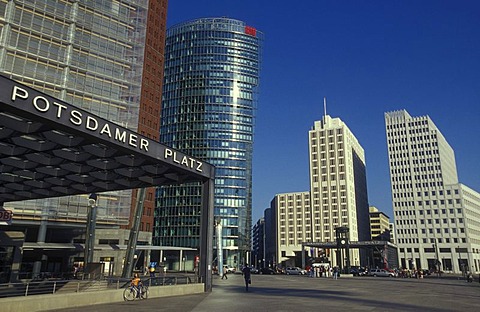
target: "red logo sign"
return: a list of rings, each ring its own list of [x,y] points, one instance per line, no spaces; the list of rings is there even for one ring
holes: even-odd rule
[[[256,30],[255,28],[250,26],[246,26],[245,29],[245,33],[252,36],[256,36]]]

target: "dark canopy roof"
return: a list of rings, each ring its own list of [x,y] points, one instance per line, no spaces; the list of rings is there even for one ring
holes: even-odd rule
[[[214,177],[214,168],[209,164],[172,149],[116,124],[2,76],[0,76],[0,203],[4,202],[82,194],[156,186],[195,181],[204,181]]]

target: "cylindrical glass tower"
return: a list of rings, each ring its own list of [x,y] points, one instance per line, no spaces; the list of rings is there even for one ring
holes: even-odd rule
[[[165,54],[165,69],[160,138],[162,143],[209,162],[216,167],[215,190],[215,217],[222,225],[222,246],[224,250],[224,264],[237,267],[245,261],[246,252],[250,250],[253,133],[259,83],[259,75],[263,34],[241,21],[225,18],[202,18],[177,25],[167,30]],[[172,187],[164,187],[158,190],[154,235],[155,244],[166,246],[199,247],[200,186],[190,184]]]

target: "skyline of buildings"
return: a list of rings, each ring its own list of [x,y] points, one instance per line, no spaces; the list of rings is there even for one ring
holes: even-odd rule
[[[411,117],[405,110],[384,113],[390,164],[392,199],[394,210],[393,222],[389,222],[388,216],[376,207],[370,206],[370,236],[367,240],[380,237],[382,241],[392,241],[398,245],[398,266],[411,269],[424,268],[456,273],[476,272],[480,271],[480,193],[458,182],[454,152],[439,130],[428,116]],[[273,226],[275,230],[273,235],[264,229],[269,241],[275,240],[274,256],[267,257],[266,265],[298,265],[299,255],[304,243],[312,242],[312,228],[321,224],[318,220],[313,222],[309,219],[313,214],[311,192],[280,193],[274,196],[271,207],[265,210],[264,227]],[[318,176],[315,165],[312,161],[317,159],[310,154],[310,163],[311,181],[336,181],[337,177],[327,177],[328,172],[342,174],[343,170],[335,169],[335,162],[325,157],[329,151],[327,145],[332,150],[333,142],[342,144],[342,140],[335,142],[331,136],[329,141],[324,136],[320,143],[325,144],[323,160],[324,169],[330,164],[330,170],[322,170],[323,178]],[[327,259],[334,265],[336,259],[324,251],[311,249],[309,255],[313,257]],[[336,194],[324,194],[322,205],[327,206],[337,202]],[[317,237],[317,242],[328,242],[331,238],[331,233],[325,232],[322,238]],[[317,153],[316,146],[310,140],[310,152]],[[354,259],[350,259],[351,265],[358,265],[356,258],[359,254],[353,254]],[[338,220],[334,227],[348,226],[345,218],[342,225]],[[327,124],[331,116],[324,116],[322,123]],[[271,247],[267,244],[262,255]],[[341,124],[341,120],[336,118],[336,125]],[[324,220],[324,225],[330,223]],[[341,148],[335,152],[341,152]]]
[[[227,102],[215,103],[216,107],[207,113],[209,124],[219,127],[215,129],[199,129],[198,117],[207,111],[197,112],[186,106],[183,112],[165,110],[165,127],[178,127],[179,134],[159,134],[163,76],[163,54],[174,77],[168,80],[165,89],[168,94],[165,107],[178,105],[177,98],[179,90],[207,90],[204,77],[196,77],[191,83],[178,81],[176,76],[197,69],[185,67],[196,52],[209,57],[208,61],[220,61],[211,56],[221,54],[222,49],[232,50],[233,44],[204,51],[192,50],[189,55],[174,55],[170,58],[163,50],[167,1],[144,1],[131,3],[111,1],[0,1],[1,30],[0,53],[0,73],[136,131],[150,138],[164,140],[197,157],[210,159],[220,170],[216,216],[222,216],[224,245],[232,248],[225,264],[240,264],[241,255],[234,250],[249,251],[252,204],[251,200],[252,178],[251,160],[255,102],[258,91],[255,70],[261,64],[253,61],[255,57],[223,54],[223,68],[203,67],[197,72],[214,72],[220,75],[210,81],[209,90],[200,95],[218,98],[222,96],[242,98],[247,109],[240,112],[242,119],[233,126],[229,124],[230,112],[225,112]],[[447,147],[441,149],[447,159],[441,157],[439,164],[417,164],[414,158],[429,155],[426,149],[409,156],[415,173],[406,174],[406,164],[393,166],[392,184],[396,189],[394,202],[400,225],[396,224],[403,247],[403,263],[425,266],[440,260],[443,266],[460,268],[462,264],[477,271],[480,264],[479,257],[478,193],[462,185],[441,188],[440,182],[450,185],[457,185],[455,162],[453,152]],[[301,234],[293,232],[292,240],[298,243],[299,239],[332,239],[334,217],[338,217],[337,224],[353,224],[351,236],[360,235],[356,223],[359,213],[353,209],[338,209],[338,215],[324,215],[323,205],[351,204],[368,201],[351,189],[332,189],[330,184],[325,190],[315,185],[334,176],[336,180],[351,181],[351,173],[363,176],[364,172],[343,170],[340,163],[327,163],[315,169],[312,156],[314,152],[310,150],[311,193],[301,192],[292,193],[293,198],[300,197],[299,206],[291,206],[305,215],[315,212],[320,216],[310,215],[309,231]],[[67,224],[75,224],[82,230],[87,214],[87,195],[11,203],[4,206],[15,210],[15,230],[24,223],[37,222],[38,230],[29,231],[27,239],[31,241],[51,240],[82,241],[81,235],[75,237],[62,228]],[[193,197],[192,213],[179,216],[174,209],[166,215],[157,214],[156,240],[172,238],[172,245],[195,244],[197,213]],[[101,194],[99,201],[100,206],[97,222],[102,226],[122,226],[129,229],[128,223],[132,218],[135,191],[123,191]],[[241,136],[233,154],[223,155],[233,147],[213,138],[205,155],[207,145],[197,149],[199,141],[181,135],[195,135],[205,130],[216,135],[228,135],[228,129]],[[141,230],[152,232],[154,228],[155,193],[150,189],[146,197]],[[25,252],[26,261],[52,268],[66,265],[62,262]],[[232,86],[219,74],[238,69],[249,78]],[[428,195],[403,190],[402,186],[414,177],[417,189],[429,188]],[[244,33],[241,38],[263,38],[263,34],[238,22]],[[364,166],[363,150],[355,149],[355,169]],[[243,162],[232,175],[230,161],[236,158]],[[425,228],[413,228],[422,222],[416,210],[425,212]],[[176,193],[169,193],[162,205],[169,206],[168,200],[179,200]],[[431,209],[412,208],[420,201]],[[441,208],[442,200],[447,204],[452,201],[453,208]],[[178,51],[188,52],[189,48],[181,43]],[[114,262],[106,256],[102,260],[99,255],[97,261]],[[428,210],[432,216],[432,226],[427,222]],[[194,94],[183,94],[195,103]],[[458,233],[453,233],[452,227],[443,224],[458,226]],[[393,142],[392,148],[400,148],[399,142]],[[325,145],[337,156],[341,150],[331,150]],[[192,194],[190,189],[180,194]],[[178,63],[183,56],[186,63]],[[192,129],[181,128],[181,124]],[[443,168],[440,173],[436,166]],[[346,191],[345,197],[339,194]]]
[[[259,80],[263,34],[251,26],[242,21],[226,18],[200,18],[170,27],[167,31],[165,53],[165,80],[162,104],[160,142],[203,160],[215,166],[215,198],[214,215],[217,223],[221,223],[222,229],[223,264],[237,267],[243,263],[251,248],[252,204],[252,173],[253,137],[258,96]],[[153,243],[157,245],[169,246],[198,247],[201,194],[199,185],[189,184],[176,186],[166,186],[158,189]]]

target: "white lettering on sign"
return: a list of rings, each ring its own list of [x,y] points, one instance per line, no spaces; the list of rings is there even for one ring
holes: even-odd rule
[[[178,164],[182,165],[190,169],[193,169],[199,172],[203,172],[203,163],[193,158],[189,157],[185,155],[179,159],[180,157],[177,153],[177,152],[170,149],[165,149],[164,155],[164,159],[170,159],[174,162]]]
[[[135,134],[112,123],[106,123],[100,127],[100,121],[94,116],[86,115],[85,117],[82,112],[78,110],[70,108],[67,106],[50,100],[44,96],[35,96],[32,100],[32,105],[37,112],[45,113],[51,110],[56,110],[55,113],[56,118],[60,119],[65,113],[68,117],[68,121],[75,126],[82,126],[87,130],[96,132],[100,135],[104,135],[119,142],[147,152],[149,151],[149,142],[147,138],[142,138]],[[18,86],[14,86],[12,91],[11,100],[14,101],[18,99],[28,100],[29,96],[28,91]]]

